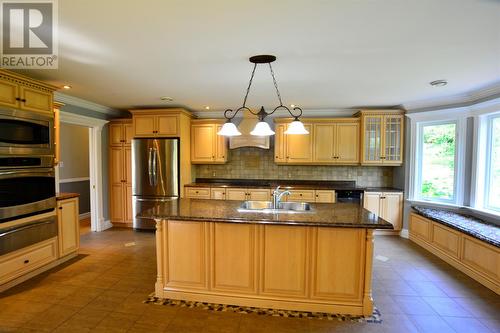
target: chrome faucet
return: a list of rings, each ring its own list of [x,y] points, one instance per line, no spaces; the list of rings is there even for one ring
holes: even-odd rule
[[[272,199],[273,209],[279,209],[280,204],[281,200],[284,195],[290,195],[290,191],[287,190],[283,191],[280,192],[279,190],[280,186],[277,186],[275,190],[273,190],[272,195],[273,201]]]

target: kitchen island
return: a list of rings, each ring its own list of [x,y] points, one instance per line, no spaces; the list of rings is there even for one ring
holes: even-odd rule
[[[237,210],[242,202],[192,199],[178,199],[157,203],[141,213],[141,217],[156,219],[156,244],[158,271],[155,292],[157,297],[184,300],[280,309],[352,314],[357,315],[372,315],[373,303],[371,290],[374,229],[392,229],[392,225],[366,210],[358,204],[347,203],[327,204],[311,204],[311,211],[296,213],[274,213],[244,212]]]

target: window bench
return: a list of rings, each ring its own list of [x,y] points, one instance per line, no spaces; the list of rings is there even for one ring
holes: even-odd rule
[[[477,281],[500,295],[500,228],[476,218],[444,210],[419,207],[414,207],[410,217],[410,224],[409,229],[410,239]]]

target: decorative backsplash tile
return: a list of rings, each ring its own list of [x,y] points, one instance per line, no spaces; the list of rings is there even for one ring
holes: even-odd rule
[[[274,159],[273,150],[246,147],[230,150],[228,156],[228,163],[220,165],[195,165],[195,177],[202,178],[265,179],[286,179],[309,180],[355,180],[358,186],[371,187],[388,187],[392,186],[393,180],[393,167],[359,166],[311,166],[305,165],[301,166],[281,165],[274,164]]]

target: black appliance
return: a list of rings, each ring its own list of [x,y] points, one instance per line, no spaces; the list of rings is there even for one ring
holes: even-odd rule
[[[353,203],[362,204],[363,200],[363,193],[365,193],[361,190],[337,190],[335,191],[336,197],[336,202],[343,203]]]

